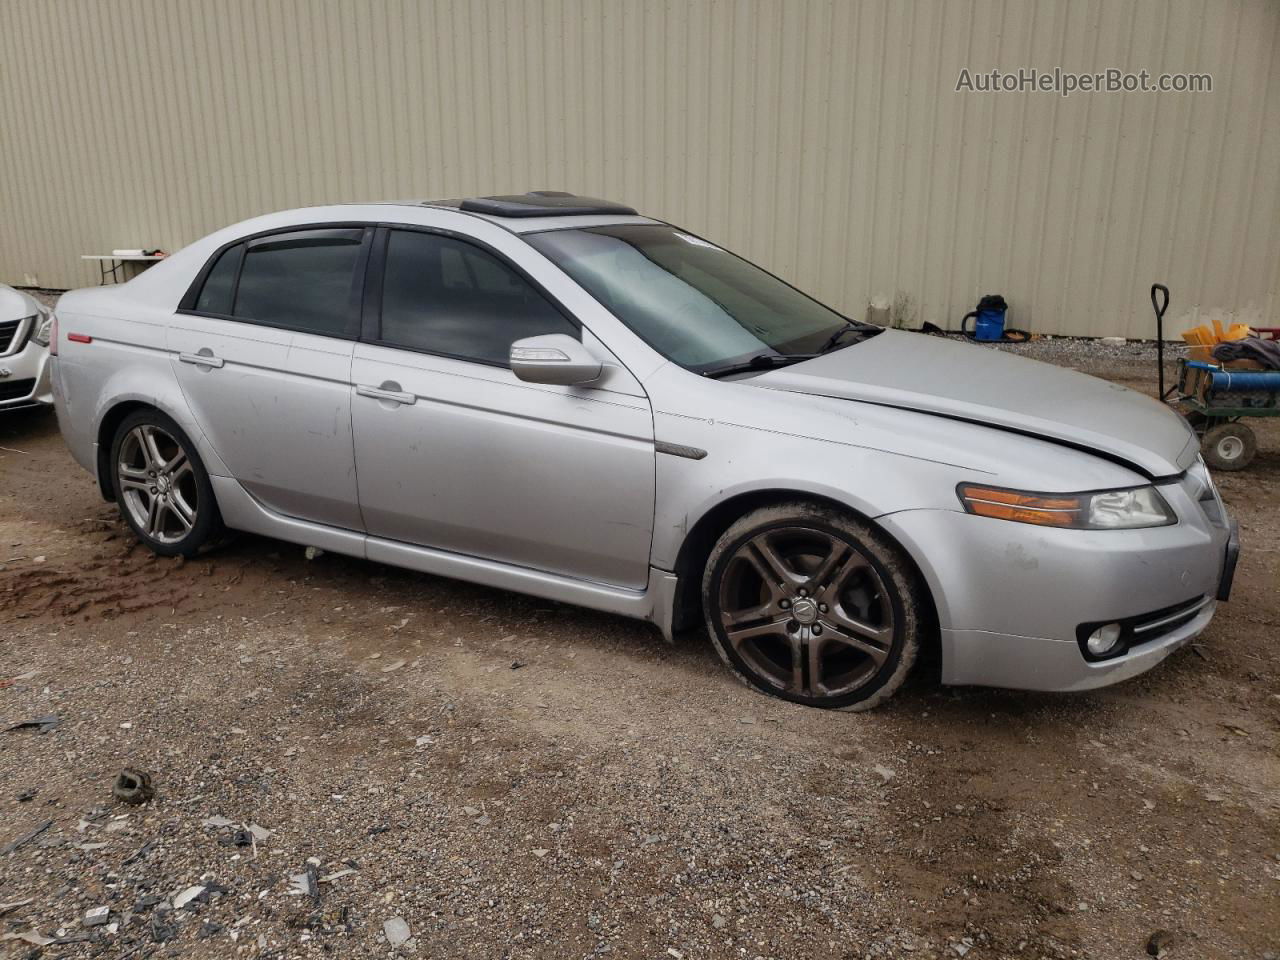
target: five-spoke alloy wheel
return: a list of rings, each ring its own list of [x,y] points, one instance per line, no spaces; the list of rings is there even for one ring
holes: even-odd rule
[[[817,505],[794,504],[757,510],[739,520],[723,536],[711,554],[704,579],[703,596],[708,625],[722,658],[749,684],[785,699],[820,707],[866,709],[886,699],[900,686],[915,660],[921,627],[916,576],[901,554],[882,534],[855,518]]]
[[[171,419],[156,411],[147,410],[135,413],[125,418],[117,429],[112,449],[116,498],[124,518],[139,537],[156,552],[166,555],[193,555],[210,536],[218,523],[216,506],[208,478],[189,440]]]

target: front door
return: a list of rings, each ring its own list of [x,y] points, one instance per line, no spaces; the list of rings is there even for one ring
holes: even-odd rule
[[[359,300],[371,228],[293,230],[257,238],[226,250],[211,269],[194,304],[173,316],[167,341],[179,383],[198,424],[235,479],[268,508],[280,514],[352,530],[361,529],[351,427],[351,361],[359,320]]]
[[[380,323],[372,342],[357,344],[352,367],[352,415],[361,510],[370,535],[617,586],[643,588],[647,581],[654,509],[655,474],[652,417],[646,396],[626,371],[613,366],[615,388],[563,387],[520,382],[506,365],[511,341],[548,332],[581,336],[579,328],[511,265],[483,248],[455,238],[424,231],[389,230],[378,238],[385,246],[385,270],[371,270],[371,300]]]

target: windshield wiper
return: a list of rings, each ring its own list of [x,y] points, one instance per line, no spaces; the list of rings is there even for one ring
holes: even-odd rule
[[[841,338],[850,331],[859,331],[864,338],[878,332],[878,328],[872,328],[852,320],[847,320],[845,325],[836,330],[818,350],[817,355],[824,354],[836,348]]]
[[[818,354],[797,354],[789,355],[767,354],[759,354],[746,361],[704,371],[702,376],[712,378],[716,378],[737,373],[773,369],[790,364],[814,358]]]

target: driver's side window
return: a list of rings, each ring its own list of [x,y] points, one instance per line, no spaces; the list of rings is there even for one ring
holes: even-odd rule
[[[493,364],[508,365],[509,347],[515,340],[543,334],[562,333],[578,337],[579,329],[528,281],[499,258],[479,247],[448,236],[409,230],[389,231],[382,288],[380,343]]]

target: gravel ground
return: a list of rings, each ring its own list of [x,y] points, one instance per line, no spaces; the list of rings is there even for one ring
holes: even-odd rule
[[[0,732],[0,931],[0,955],[63,957],[341,957],[988,958],[1142,957],[1151,934],[1165,930],[1170,958],[1264,958],[1280,950],[1280,718],[1277,571],[1280,430],[1265,428],[1254,467],[1219,479],[1245,539],[1235,596],[1202,639],[1147,675],[1109,690],[1068,697],[940,687],[922,675],[885,708],[867,715],[827,714],[760,697],[731,679],[700,634],[670,645],[641,623],[328,554],[307,562],[301,548],[246,535],[193,562],[158,559],[140,547],[68,455],[48,413],[0,418],[0,728],[49,715],[57,726]],[[1150,389],[1150,347],[1051,340],[1016,348]],[[112,802],[112,778],[126,765],[151,772],[157,795],[142,807]]]

